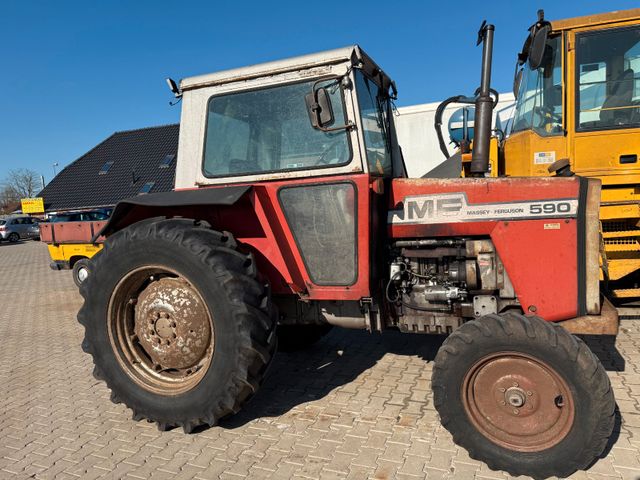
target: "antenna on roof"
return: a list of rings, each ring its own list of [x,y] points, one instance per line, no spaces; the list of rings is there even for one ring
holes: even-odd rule
[[[166,78],[166,82],[170,90],[178,101],[172,102],[170,102],[170,105],[174,105],[178,103],[182,96],[182,93],[180,89],[176,83],[172,78]]]

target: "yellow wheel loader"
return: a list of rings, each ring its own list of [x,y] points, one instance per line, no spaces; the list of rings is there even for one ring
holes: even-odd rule
[[[516,102],[513,120],[507,133],[499,132],[492,140],[497,147],[490,149],[491,176],[564,176],[575,175],[599,178],[602,183],[600,218],[602,231],[602,278],[611,297],[620,300],[640,297],[640,139],[640,8],[554,21],[544,20],[544,12],[538,11],[538,19],[532,26],[517,59],[514,86]],[[472,172],[473,164],[469,137],[456,142],[461,151],[463,176]],[[460,96],[443,101],[441,112],[449,103],[474,103],[471,98]],[[442,148],[441,120],[435,119]],[[468,137],[469,127],[465,126],[463,136]],[[465,111],[464,119],[471,118]]]

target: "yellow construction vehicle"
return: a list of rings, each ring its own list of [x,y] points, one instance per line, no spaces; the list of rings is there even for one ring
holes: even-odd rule
[[[518,59],[514,88],[517,100],[511,133],[502,144],[504,174],[508,176],[545,176],[557,172],[598,178],[602,181],[601,218],[604,247],[603,275],[609,280],[609,292],[616,298],[640,297],[639,279],[640,265],[640,165],[637,158],[640,153],[640,8],[547,22],[541,13],[533,26]]]
[[[545,21],[543,11],[538,11],[538,19],[530,28],[522,50],[518,55],[514,83],[516,105],[511,127],[507,133],[491,140],[500,147],[491,151],[491,176],[523,176],[576,175],[598,178],[603,182],[600,213],[603,243],[602,279],[608,283],[607,289],[613,298],[622,299],[640,296],[640,164],[637,159],[640,152],[640,8],[554,21]],[[465,138],[457,143],[461,150],[463,175],[468,174],[471,164],[470,139],[465,125]],[[475,99],[459,96],[442,103],[477,103]],[[439,136],[443,147],[442,135],[439,130]]]

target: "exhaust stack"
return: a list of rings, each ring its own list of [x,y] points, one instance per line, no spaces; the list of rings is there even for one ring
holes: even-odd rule
[[[473,176],[481,176],[489,170],[489,150],[492,125],[492,116],[494,99],[492,98],[490,85],[491,79],[492,56],[494,31],[495,26],[484,21],[478,33],[478,40],[477,44],[483,43],[482,67],[481,72],[481,85],[475,101],[474,142],[470,167],[470,171]]]

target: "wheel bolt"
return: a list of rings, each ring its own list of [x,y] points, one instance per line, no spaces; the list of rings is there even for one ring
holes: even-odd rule
[[[516,382],[514,382],[513,385],[513,387],[517,387],[520,385]]]
[[[499,402],[501,403],[501,405],[505,406],[506,404],[506,402],[504,401]]]
[[[534,394],[530,391],[528,391],[526,392],[528,396],[532,396]]]
[[[504,388],[499,388],[499,390],[502,394],[503,393],[507,390]]]
[[[514,409],[513,412],[516,416],[517,415],[519,414],[519,410],[518,409]]]

